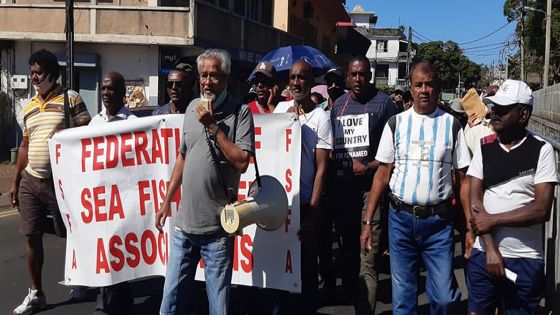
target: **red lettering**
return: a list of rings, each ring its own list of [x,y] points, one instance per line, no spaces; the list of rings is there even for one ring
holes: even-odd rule
[[[149,154],[148,153],[146,149],[147,148],[148,140],[146,133],[143,131],[137,131],[134,133],[135,137],[135,144],[137,165],[142,165],[142,158],[141,158],[143,155],[145,162],[146,160],[146,165],[151,163]]]
[[[104,167],[103,163],[98,160],[100,157],[102,158],[104,152],[100,145],[104,143],[104,138],[102,137],[94,137],[93,140],[93,170],[100,170],[104,168]]]
[[[154,198],[154,208],[156,212],[160,210],[159,209],[160,206],[157,194],[157,187],[156,182],[155,180],[151,180],[152,191]]]
[[[55,153],[56,159],[55,157],[56,163],[57,164],[58,164],[60,155],[60,152],[61,144],[57,143],[55,146]]]
[[[176,203],[176,211],[178,211],[178,208],[180,204],[181,196],[181,188],[177,189],[171,201]],[[167,190],[168,192],[169,190],[170,182],[166,182]],[[170,211],[168,216],[171,216],[171,211]]]
[[[109,251],[112,257],[116,258],[118,260],[111,260],[110,262],[112,269],[116,271],[120,271],[124,266],[125,261],[123,252],[116,246],[122,246],[122,241],[120,237],[121,236],[115,235],[110,238],[109,243]]]
[[[258,137],[256,136],[260,136],[262,132],[261,127],[256,127],[254,128],[255,138],[255,148],[256,150],[261,149],[261,142],[256,140]]]
[[[88,146],[91,145],[92,140],[88,138],[86,139],[81,139],[82,153],[82,157],[81,162],[82,172],[85,172],[86,167],[85,166],[85,162],[86,158],[91,157],[91,151],[88,150]]]
[[[286,129],[286,152],[289,152],[289,148],[291,143],[292,143],[291,138],[292,130],[290,129]]]
[[[288,210],[285,222],[285,232],[288,233],[288,228],[291,223],[290,217],[291,215],[291,209],[288,209]]]
[[[158,251],[159,257],[161,262],[165,265],[167,260],[167,253],[165,250],[165,237],[164,233],[159,233],[158,236]]]
[[[287,250],[286,258],[285,273],[293,273],[292,267],[291,254],[290,250]]]
[[[241,191],[247,189],[247,182],[242,180],[239,182],[238,191],[238,200],[240,200],[240,201],[245,199],[245,194],[242,194]]]
[[[291,192],[292,188],[292,178],[291,180],[292,173],[291,169],[287,169],[285,174],[285,178],[287,185],[286,183],[285,188],[287,193]]]
[[[159,199],[163,201],[164,200],[166,195],[166,191],[167,185],[165,181],[161,180],[159,182]],[[160,206],[158,203],[158,210]]]
[[[106,204],[105,199],[101,199],[98,197],[102,194],[105,194],[105,188],[104,186],[100,186],[98,187],[94,187],[93,190],[93,197],[95,213],[95,218],[96,222],[103,221],[107,221],[107,213],[105,212],[100,212],[100,208],[102,207],[104,208]]]
[[[139,193],[140,214],[143,216],[146,214],[146,202],[151,199],[150,198],[150,194],[145,192],[145,188],[149,188],[150,185],[148,180],[138,181]]]
[[[134,166],[134,158],[128,158],[127,155],[128,152],[132,152],[132,144],[126,143],[133,138],[131,133],[125,133],[121,135],[121,158],[123,167]]]
[[[130,256],[126,258],[126,261],[128,265],[132,268],[134,268],[138,266],[140,261],[140,253],[136,245],[138,241],[136,234],[132,233],[128,233],[125,238],[125,247],[127,252],[132,255],[133,259]]]
[[[72,249],[73,253],[73,255],[71,269],[77,269],[76,255],[75,250],[76,249]]]
[[[111,169],[109,168],[114,168],[118,166],[118,154],[119,142],[117,136],[112,135],[108,135],[107,137],[106,135],[106,168]]]
[[[179,152],[180,142],[180,134],[181,130],[179,128],[175,128],[174,130],[175,136],[174,135],[175,141],[175,155],[173,156],[177,156],[178,152]]]
[[[70,233],[72,233],[72,226],[71,219],[69,213],[66,213],[66,216],[69,228]]]
[[[244,272],[248,273],[252,271],[253,267],[253,258],[252,249],[253,244],[252,240],[249,235],[243,235],[241,238],[241,254],[247,259],[241,261],[241,266]],[[247,248],[250,246],[251,248]]]
[[[113,220],[115,215],[119,215],[119,219],[124,219],[125,217],[124,213],[120,196],[120,193],[117,185],[112,185],[111,188],[110,204],[108,205],[110,206],[109,213],[109,220]]]
[[[87,224],[92,222],[93,216],[93,207],[90,201],[88,200],[91,198],[91,194],[90,189],[86,188],[82,191],[81,198],[81,202],[83,207],[85,211],[82,211],[81,214],[82,221]]]
[[[103,240],[103,238],[98,238],[97,243],[97,249],[96,270],[96,274],[99,274],[103,269],[105,273],[110,273],[109,265],[107,261]]]
[[[152,163],[156,163],[156,160],[159,159],[160,163],[163,163],[161,144],[157,130],[158,129],[153,129],[152,132]]]
[[[162,127],[161,132],[163,139],[163,151],[165,155],[165,164],[169,164],[169,152],[168,147],[169,137],[170,139],[173,135],[173,130],[170,128],[163,128]]]
[[[60,189],[61,196],[64,200],[64,192],[62,186],[62,181],[60,178],[58,181],[59,190]]]
[[[157,244],[156,239],[154,234],[151,230],[147,230],[142,234],[141,241],[141,249],[144,260],[148,265],[151,265],[155,263],[157,256],[157,250],[156,248]],[[148,255],[148,240],[151,242],[150,247],[151,252]]]

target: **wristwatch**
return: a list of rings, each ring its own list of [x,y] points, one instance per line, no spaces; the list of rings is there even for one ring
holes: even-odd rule
[[[363,226],[368,225],[373,226],[374,224],[374,222],[373,221],[363,220],[362,219],[362,224]]]

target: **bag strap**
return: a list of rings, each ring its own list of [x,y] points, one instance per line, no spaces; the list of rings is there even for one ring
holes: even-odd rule
[[[231,202],[236,202],[236,197],[233,193],[233,189],[227,187],[225,180],[222,173],[220,169],[220,163],[215,149],[210,139],[210,135],[207,128],[205,128],[205,133],[206,139],[214,166],[218,177],[218,180],[227,199]],[[237,132],[238,117],[240,109],[242,105],[238,105],[235,111],[234,123],[233,136],[233,142],[235,143]],[[256,153],[253,153],[257,185],[261,188],[261,180],[257,164]]]
[[[70,110],[69,101],[68,90],[66,87],[64,90],[64,113],[65,125],[65,129],[68,129],[70,126]]]

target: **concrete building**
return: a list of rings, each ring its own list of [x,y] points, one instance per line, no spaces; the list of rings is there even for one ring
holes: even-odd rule
[[[128,104],[136,106],[158,106],[165,102],[164,84],[169,70],[179,57],[188,56],[193,63],[197,55],[207,47],[227,49],[232,55],[232,77],[229,84],[231,90],[238,98],[246,89],[246,79],[263,54],[280,46],[303,43],[303,38],[272,27],[274,0],[265,0],[75,0],[74,20],[75,24],[75,86],[84,99],[92,115],[100,111],[99,80],[104,72],[118,71],[124,74],[130,96]],[[56,53],[62,66],[66,66],[65,15],[65,2],[60,0],[0,0],[0,91],[7,93],[8,105],[18,119],[22,107],[34,93],[28,78],[29,67],[27,61],[32,52],[42,48],[48,49]],[[65,82],[65,70],[60,78]]]
[[[369,39],[371,43],[366,55],[370,60],[375,83],[379,86],[387,85],[391,87],[398,85],[406,85],[406,69],[408,42],[404,35],[404,28],[376,28],[377,18],[374,12],[366,12],[360,5],[356,5],[349,13],[356,30]],[[411,58],[415,55],[413,51]]]

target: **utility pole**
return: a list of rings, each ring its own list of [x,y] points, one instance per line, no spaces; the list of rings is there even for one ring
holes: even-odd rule
[[[412,45],[412,28],[413,27],[409,26],[408,35],[407,52],[406,71],[406,76],[410,81],[410,65],[411,61]]]
[[[509,77],[509,60],[510,56],[509,39],[506,48],[506,67],[505,72],[506,76],[505,76],[504,80],[507,80]]]
[[[521,14],[521,37],[519,42],[520,50],[520,80],[524,82],[525,82],[525,77],[524,56],[524,30],[525,10],[525,5],[523,0],[521,0],[520,6]]]
[[[547,88],[549,79],[550,55],[550,50],[551,32],[551,28],[552,0],[547,0],[546,17],[545,15],[546,23],[545,48],[543,80],[543,88]]]
[[[75,89],[74,84],[74,19],[73,0],[66,0],[66,37],[66,42],[67,46],[66,53],[67,57],[66,64],[66,87],[69,89]]]

